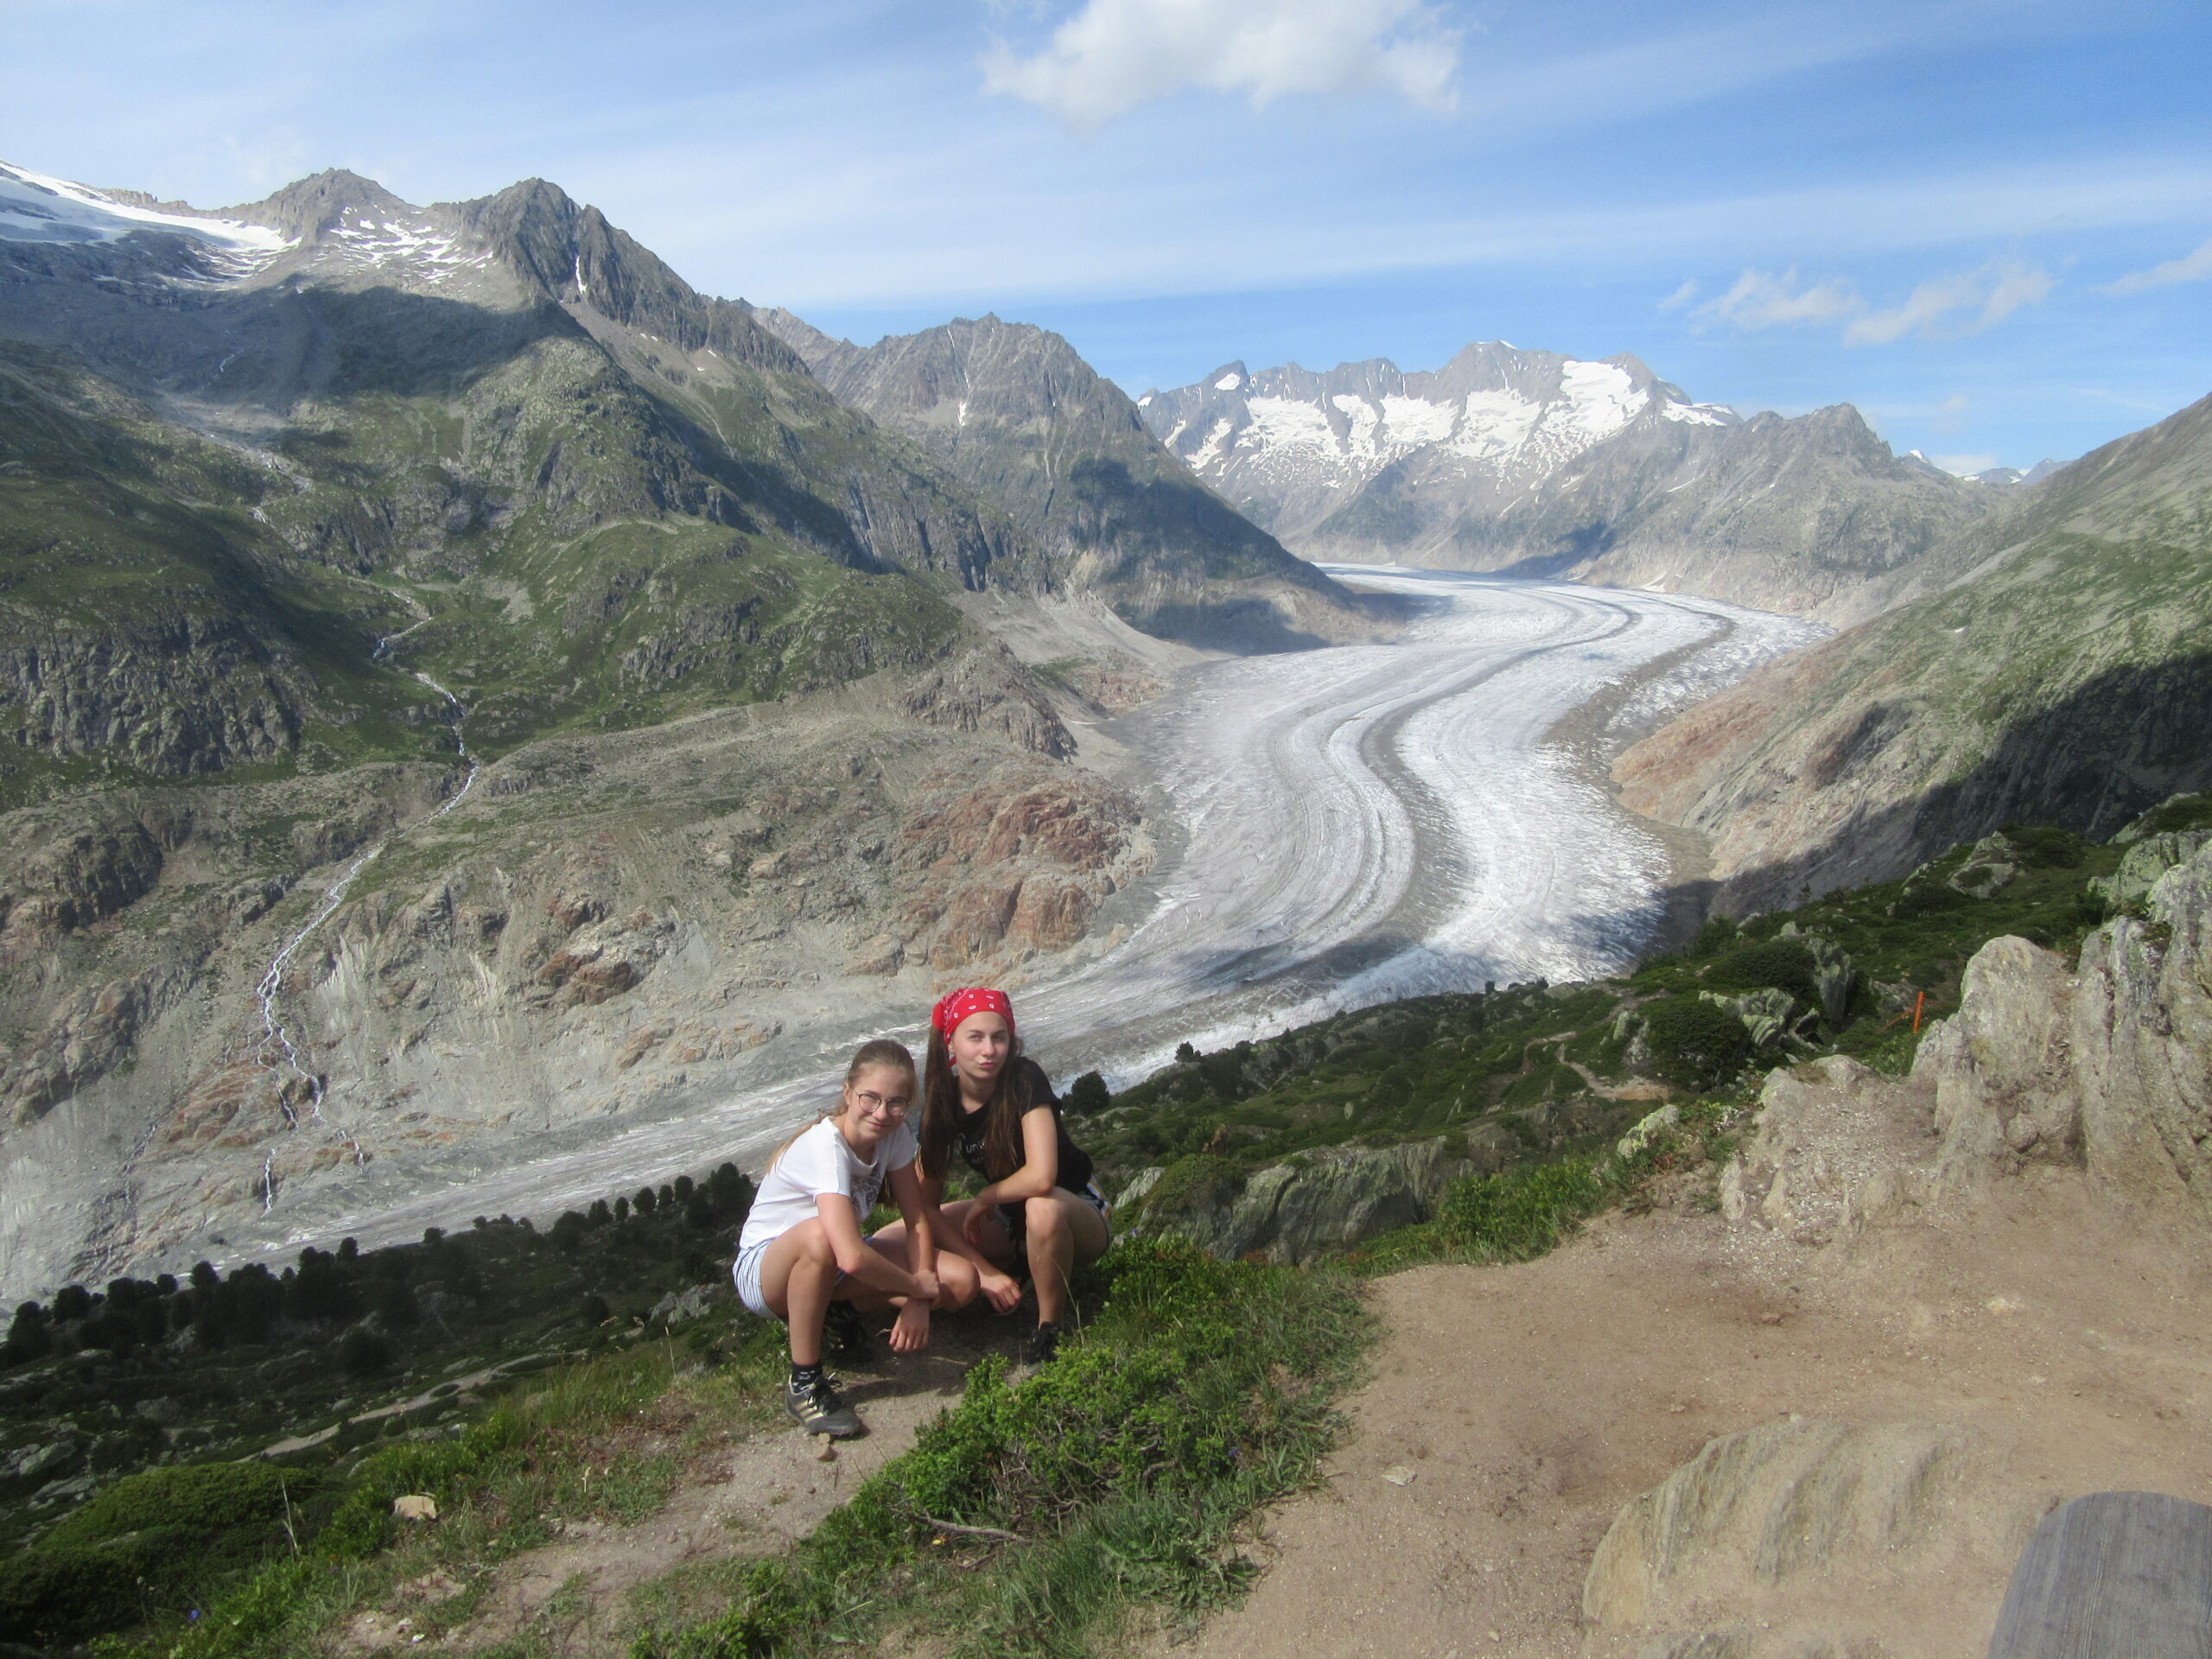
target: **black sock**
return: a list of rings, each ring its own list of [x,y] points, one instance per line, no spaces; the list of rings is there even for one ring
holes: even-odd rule
[[[791,1386],[794,1390],[810,1389],[823,1378],[823,1367],[821,1362],[803,1365],[794,1362],[791,1369]]]

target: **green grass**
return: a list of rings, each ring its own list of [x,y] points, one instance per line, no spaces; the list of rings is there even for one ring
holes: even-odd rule
[[[1332,1402],[1352,1375],[1369,1325],[1348,1281],[1332,1275],[1216,1261],[1169,1242],[1121,1245],[1096,1269],[1103,1301],[1086,1327],[1052,1363],[1018,1382],[995,1360],[971,1372],[963,1399],[789,1554],[760,1562],[724,1613],[685,1627],[648,1629],[632,1646],[633,1659],[697,1659],[819,1652],[895,1635],[903,1645],[922,1639],[967,1656],[1085,1654],[1141,1610],[1185,1618],[1236,1599],[1255,1571],[1235,1548],[1236,1529],[1259,1505],[1311,1482],[1338,1427]]]
[[[1084,1275],[1077,1291],[1084,1318],[1054,1362],[1020,1377],[995,1358],[974,1369],[961,1399],[793,1550],[683,1569],[639,1592],[632,1613],[595,1612],[628,1628],[638,1656],[814,1653],[856,1642],[924,1639],[963,1655],[1086,1654],[1134,1620],[1184,1619],[1236,1599],[1256,1570],[1238,1548],[1238,1530],[1258,1506],[1311,1483],[1338,1427],[1334,1402],[1355,1374],[1371,1326],[1348,1276],[1214,1261],[1173,1242],[1125,1243]],[[522,1379],[448,1432],[387,1442],[315,1468],[224,1464],[155,1470],[114,1484],[22,1552],[0,1588],[13,1637],[54,1642],[108,1628],[100,1649],[120,1659],[269,1659],[325,1653],[333,1630],[364,1608],[404,1606],[428,1640],[464,1627],[480,1611],[500,1560],[551,1540],[566,1520],[634,1523],[658,1511],[688,1463],[772,1416],[782,1363],[781,1331],[738,1316],[718,1363],[701,1364],[700,1344],[649,1337]],[[435,1526],[395,1520],[392,1499],[413,1493],[437,1501]],[[32,1579],[42,1606],[8,1593]],[[511,1651],[536,1651],[526,1630]]]

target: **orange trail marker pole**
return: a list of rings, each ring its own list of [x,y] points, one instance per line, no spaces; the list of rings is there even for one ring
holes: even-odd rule
[[[1917,995],[1914,1011],[1912,1030],[1916,1035],[1919,1031],[1925,1001],[1925,991],[1921,991]]]

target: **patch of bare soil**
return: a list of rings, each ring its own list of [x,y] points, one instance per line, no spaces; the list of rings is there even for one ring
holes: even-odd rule
[[[348,1625],[340,1645],[355,1654],[395,1650],[469,1653],[526,1636],[538,1638],[553,1656],[596,1656],[623,1650],[629,1592],[678,1569],[725,1558],[772,1555],[807,1534],[874,1471],[910,1447],[920,1428],[958,1399],[967,1371],[988,1353],[1008,1351],[1027,1323],[971,1312],[937,1320],[931,1346],[917,1356],[893,1356],[880,1340],[868,1364],[833,1366],[868,1429],[865,1436],[837,1443],[825,1461],[817,1441],[783,1420],[733,1445],[715,1447],[685,1470],[670,1501],[652,1518],[629,1526],[596,1521],[569,1521],[557,1541],[507,1559],[494,1570],[494,1583],[467,1624],[441,1638],[419,1635],[407,1608],[432,1605],[457,1592],[461,1586],[440,1574],[402,1588],[392,1605],[365,1611]]]
[[[2212,1502],[2212,1448],[2202,1429],[2212,1394],[2212,1293],[2201,1247],[2104,1208],[2073,1174],[2049,1169],[1939,1224],[1923,1220],[1827,1249],[1687,1209],[1608,1217],[1550,1256],[1522,1266],[1422,1268],[1378,1283],[1375,1292],[1389,1332],[1324,1489],[1282,1505],[1266,1528],[1271,1563],[1247,1605],[1205,1627],[1194,1646],[1211,1659],[1274,1659],[1284,1653],[1459,1659],[1483,1655],[1638,1659],[1982,1656],[2013,1563],[2036,1521],[2057,1502],[2093,1491],[2135,1488]],[[1665,1482],[1668,1488],[1624,1523],[1585,1595],[1593,1559],[1624,1506]]]

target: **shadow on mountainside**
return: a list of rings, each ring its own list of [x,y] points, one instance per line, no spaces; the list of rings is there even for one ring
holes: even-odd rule
[[[2212,785],[2212,653],[2200,652],[2154,664],[2124,665],[2102,671],[2056,702],[2010,723],[1984,760],[1962,776],[1877,810],[1856,814],[1831,838],[1809,851],[1738,872],[1718,883],[1713,906],[1732,914],[1790,905],[1838,887],[1893,879],[1954,845],[1976,839],[2010,822],[2050,823],[2101,839],[2164,798]],[[1878,702],[1870,706],[1846,739],[1814,760],[1816,788],[1847,788],[1911,723],[1910,711]]]

